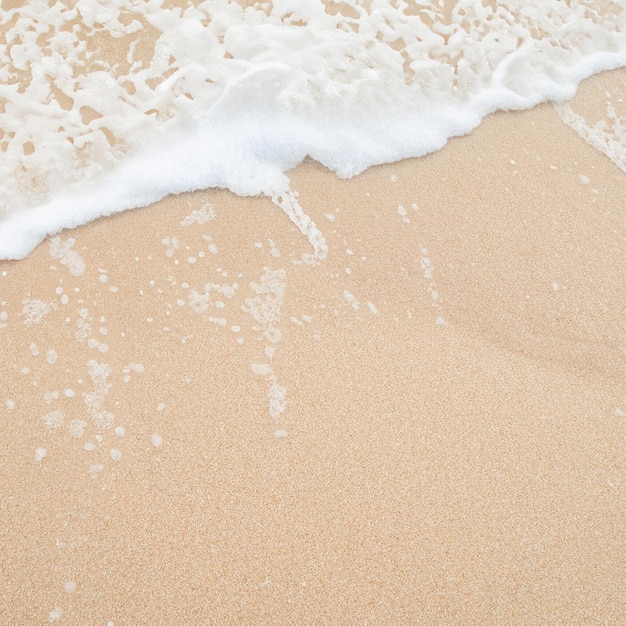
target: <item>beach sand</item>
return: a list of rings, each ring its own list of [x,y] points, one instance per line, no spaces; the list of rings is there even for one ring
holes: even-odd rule
[[[626,396],[626,175],[564,123],[552,104],[526,111],[492,114],[476,131],[423,158],[373,168],[352,180],[340,180],[315,162],[305,162],[289,174],[299,202],[327,240],[328,257],[314,264],[305,261],[314,249],[282,210],[266,198],[242,198],[217,189],[170,197],[153,206],[102,219],[44,242],[26,260],[0,263],[0,370],[5,397],[0,399],[0,623],[13,624],[622,624],[626,622],[624,519]],[[584,83],[572,106],[592,124],[606,114],[607,91],[625,94],[626,71],[598,75]]]

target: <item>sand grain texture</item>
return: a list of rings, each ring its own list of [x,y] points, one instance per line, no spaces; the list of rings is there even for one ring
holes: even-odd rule
[[[309,161],[290,175],[300,204],[326,238],[329,256],[314,266],[300,261],[313,250],[294,224],[268,198],[241,198],[215,189],[169,198],[156,205],[98,221],[44,243],[24,261],[0,263],[0,375],[5,384],[0,410],[0,622],[8,624],[476,624],[620,624],[626,620],[624,506],[626,299],[626,177],[611,161],[565,125],[551,104],[530,111],[492,115],[474,132],[430,156],[372,169],[345,182]],[[572,107],[602,117],[606,90],[624,93],[626,73],[622,70],[587,80]],[[206,220],[184,219],[204,207]]]

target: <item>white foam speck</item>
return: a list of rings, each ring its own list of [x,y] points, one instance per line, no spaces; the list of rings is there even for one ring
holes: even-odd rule
[[[286,394],[287,390],[285,386],[280,385],[274,377],[268,392],[268,396],[270,404],[269,412],[274,421],[278,422],[281,414],[285,412],[286,408]]]
[[[117,461],[121,460],[122,456],[122,452],[118,449],[112,448],[110,451],[110,455],[113,460]]]
[[[120,426],[117,426],[114,431],[116,436],[120,437],[120,438],[124,437],[126,432],[124,427]]]
[[[6,407],[9,411],[13,411],[16,407],[16,403],[15,401],[11,399],[7,399],[5,403]]]
[[[276,430],[274,434],[276,438],[285,438],[287,437],[287,433],[285,430],[281,429],[277,430]]]
[[[50,257],[60,260],[61,264],[67,266],[71,274],[78,277],[84,274],[86,267],[83,258],[71,248],[75,245],[75,239],[70,237],[63,242],[60,237],[55,237],[50,240],[49,249]]]
[[[86,427],[88,423],[83,420],[76,419],[71,421],[69,428],[69,433],[72,437],[77,438],[81,438],[83,435]]]
[[[114,418],[113,414],[104,409],[104,403],[109,390],[112,385],[107,380],[112,371],[108,364],[100,364],[93,360],[89,360],[87,364],[88,371],[94,385],[94,390],[90,393],[83,393],[84,402],[88,413],[99,428],[109,428],[113,422]]]
[[[91,465],[89,469],[89,473],[92,478],[96,478],[102,471],[104,469],[103,465],[99,464],[93,464],[95,465]]]
[[[441,312],[441,306],[439,294],[436,288],[436,282],[434,278],[434,267],[431,260],[428,256],[428,248],[421,248],[421,252],[423,256],[421,260],[421,266],[424,278],[427,282],[427,288],[431,298],[432,304],[436,311]],[[439,326],[445,325],[446,323],[442,315],[439,314],[435,322]]]
[[[157,411],[161,412],[166,408],[166,404],[162,402],[160,402],[157,406]]]
[[[228,324],[226,318],[223,318],[212,316],[207,317],[208,321],[218,326],[224,327]]]
[[[277,325],[281,318],[281,312],[286,286],[285,279],[287,274],[283,269],[273,270],[266,268],[258,283],[251,281],[250,286],[257,295],[253,298],[247,298],[242,309],[250,315],[262,331],[266,339],[272,343],[278,343],[281,338],[281,332]]]
[[[90,322],[91,320],[88,313],[88,309],[82,308],[79,312],[79,316],[76,321],[78,329],[74,336],[80,343],[84,343],[90,336],[92,332],[92,328]]]
[[[54,364],[56,363],[58,359],[58,355],[56,351],[55,351],[51,349],[49,351],[48,349],[46,356],[46,360],[48,364]]]
[[[60,410],[54,410],[44,415],[42,418],[47,428],[51,429],[55,429],[61,426],[64,422],[65,416]]]
[[[179,242],[177,238],[173,237],[164,237],[161,241],[166,247],[166,257],[172,257],[178,248],[179,246]]]
[[[181,221],[179,225],[186,227],[195,224],[204,224],[209,221],[214,219],[215,213],[213,205],[208,202],[199,209],[194,210]]]
[[[46,392],[44,395],[44,400],[47,404],[51,404],[53,400],[58,400],[59,396],[59,394],[58,390],[55,390],[50,392]]]
[[[44,317],[52,311],[54,306],[52,303],[48,303],[40,299],[24,299],[23,304],[22,314],[24,317],[24,325],[29,327],[35,324],[40,324]]]
[[[68,581],[64,583],[64,590],[68,593],[73,593],[76,589],[76,583],[73,581]]]
[[[163,437],[157,433],[153,433],[151,437],[151,441],[153,445],[157,448],[160,448],[163,443]]]
[[[62,618],[63,612],[61,608],[57,607],[56,608],[52,610],[49,614],[49,621],[50,623],[58,621]]]
[[[358,311],[360,307],[360,304],[353,294],[346,290],[344,290],[344,297],[355,311]]]
[[[47,452],[48,451],[44,448],[37,448],[35,451],[35,462],[39,462],[46,456]]]
[[[271,256],[275,258],[280,258],[281,254],[276,245],[275,241],[271,239],[269,239],[270,251]]]
[[[616,408],[614,412],[615,416],[618,417],[623,417],[626,415],[624,411],[622,409],[618,408]]]
[[[377,308],[372,302],[368,301],[367,304],[370,311],[373,315],[377,315],[379,314],[379,310]]]

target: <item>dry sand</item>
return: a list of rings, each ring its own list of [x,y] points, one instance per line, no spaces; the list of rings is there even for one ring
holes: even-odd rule
[[[312,247],[278,207],[265,198],[242,198],[214,189],[167,199],[157,205],[97,221],[46,242],[24,261],[0,263],[0,375],[5,384],[0,406],[0,624],[468,624],[625,624],[624,477],[626,410],[626,174],[564,124],[551,104],[527,112],[495,114],[474,133],[425,158],[378,167],[345,182],[309,161],[292,172],[292,189],[328,241],[329,257],[315,265],[297,263]],[[592,121],[606,112],[605,90],[626,93],[626,71],[601,75],[586,82],[573,105]],[[210,202],[215,218],[186,227],[180,222]],[[287,409],[274,420],[268,394],[286,389]]]

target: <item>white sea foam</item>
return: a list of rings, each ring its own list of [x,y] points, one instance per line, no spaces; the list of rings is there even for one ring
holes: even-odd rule
[[[556,0],[480,2],[476,0],[347,0],[341,3],[318,0],[278,0],[263,2],[210,0],[183,9],[164,0],[127,3],[120,0],[82,0],[69,4],[35,0],[0,13],[0,145],[0,258],[21,258],[30,252],[45,236],[107,214],[155,201],[167,194],[208,187],[226,187],[237,193],[288,197],[287,171],[308,155],[347,178],[373,165],[438,150],[450,137],[470,132],[486,115],[498,109],[526,108],[548,99],[563,101],[573,96],[579,81],[597,71],[626,65],[626,9],[623,2],[600,0]]]

